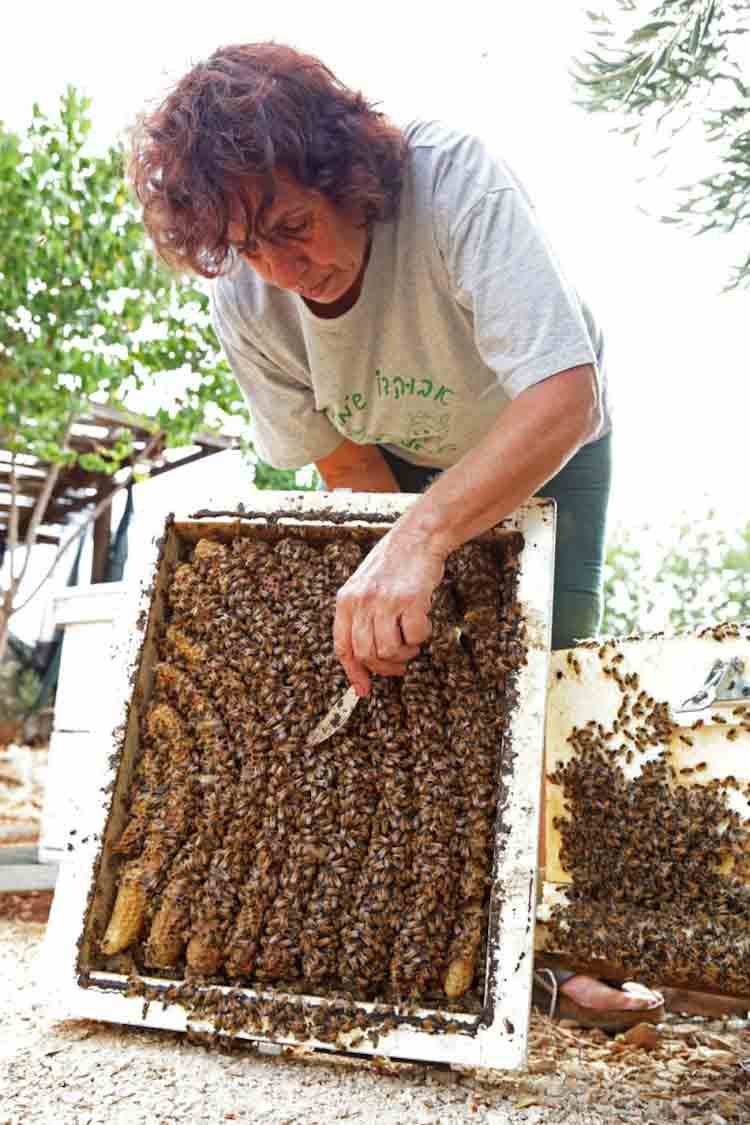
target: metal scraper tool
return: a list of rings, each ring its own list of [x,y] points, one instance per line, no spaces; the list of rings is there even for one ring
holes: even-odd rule
[[[354,710],[359,699],[354,687],[350,687],[341,698],[337,700],[326,715],[314,729],[307,741],[307,745],[314,746],[326,740],[344,727]],[[462,647],[474,667],[473,649],[470,640],[459,626],[455,626],[454,633],[456,643]]]
[[[307,741],[307,745],[316,745],[324,741],[340,730],[346,723],[351,715],[360,697],[358,696],[354,687],[349,687],[342,697],[336,701],[332,707],[312,732]]]

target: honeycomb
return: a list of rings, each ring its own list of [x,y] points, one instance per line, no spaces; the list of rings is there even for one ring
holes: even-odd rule
[[[128,971],[133,988],[145,976],[166,978],[185,995],[193,984],[252,987],[393,1005],[406,1000],[439,1008],[481,1011],[503,735],[515,700],[514,674],[525,659],[524,625],[515,594],[522,539],[518,534],[464,546],[451,555],[431,606],[432,637],[401,678],[374,678],[371,696],[361,702],[341,732],[313,747],[306,739],[348,684],[331,645],[336,592],[361,562],[373,539],[340,531],[333,542],[319,542],[305,529],[282,529],[269,541],[241,536],[227,543],[205,538],[188,548],[167,577],[165,617],[159,631],[152,693],[140,719],[139,755],[126,801],[127,815],[111,853],[117,891],[89,967]],[[215,989],[214,1015],[241,1002]],[[287,1013],[287,1027],[303,1017]]]
[[[694,784],[706,762],[680,770],[673,765],[671,748],[675,741],[693,745],[696,731],[708,720],[698,716],[691,731],[674,722],[668,702],[656,700],[642,687],[637,672],[624,672],[624,655],[616,639],[595,647],[604,675],[619,688],[620,703],[616,718],[607,726],[593,721],[574,729],[568,739],[573,755],[548,778],[562,787],[567,815],[554,821],[561,837],[560,861],[573,878],[566,902],[553,907],[547,947],[581,964],[603,960],[621,967],[627,977],[655,985],[704,986],[733,995],[750,995],[750,834],[747,820],[727,800],[732,789],[750,798],[750,786],[730,776]],[[711,713],[710,722],[723,725],[729,742],[750,736],[750,710],[738,707],[724,714]],[[736,624],[724,623],[701,632],[720,641],[745,635]],[[643,758],[639,776],[631,777],[623,767]],[[569,653],[567,674],[578,674],[576,657]]]

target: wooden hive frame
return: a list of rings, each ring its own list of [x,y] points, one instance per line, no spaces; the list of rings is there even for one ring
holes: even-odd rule
[[[92,937],[92,917],[105,911],[115,892],[108,853],[125,820],[124,794],[131,782],[138,743],[138,713],[147,703],[152,686],[155,637],[165,608],[161,582],[166,567],[176,559],[180,540],[195,540],[206,535],[229,539],[252,524],[261,537],[270,524],[315,527],[324,540],[336,535],[336,527],[377,529],[382,534],[415,498],[407,495],[391,495],[259,492],[253,496],[254,510],[239,518],[218,514],[170,521],[155,542],[151,567],[123,614],[113,656],[117,663],[117,700],[112,732],[96,763],[99,804],[88,809],[76,837],[76,860],[62,871],[47,932],[44,955],[45,974],[53,1007],[60,1018],[87,1018],[172,1030],[212,1030],[211,1022],[201,1023],[179,1004],[151,1003],[146,1010],[140,996],[125,995],[126,976],[95,970],[81,975],[81,964]],[[503,760],[504,802],[498,810],[490,904],[483,1016],[452,1011],[441,1013],[425,1008],[380,1037],[377,1047],[364,1039],[356,1053],[502,1069],[522,1067],[526,1056],[534,935],[538,835],[551,618],[555,504],[534,499],[492,530],[490,537],[520,531],[524,538],[517,592],[526,628],[527,661],[517,673],[517,702],[507,728],[507,745]],[[311,1038],[303,1040],[238,1032],[240,1037],[340,1051],[342,1036],[338,1046]],[[455,1023],[466,1034],[436,1034],[419,1028],[419,1019],[437,1015]],[[249,997],[281,996],[268,988],[240,990]],[[325,1002],[318,996],[296,998],[311,1009]],[[167,989],[169,980],[145,978],[153,987]],[[355,1008],[371,1014],[375,1005],[358,1001]]]
[[[725,805],[750,824],[750,705],[707,705],[704,710],[681,711],[684,701],[699,688],[715,660],[728,661],[735,657],[750,667],[750,630],[746,622],[736,626],[708,626],[693,634],[616,638],[552,653],[546,729],[545,833],[546,858],[537,919],[536,948],[546,963],[617,981],[647,973],[647,965],[625,967],[617,958],[595,958],[572,949],[560,954],[548,926],[554,910],[566,910],[573,879],[561,860],[561,824],[573,820],[562,787],[553,780],[553,774],[576,757],[570,736],[594,722],[610,730],[624,695],[604,668],[615,656],[621,676],[638,676],[632,699],[640,691],[668,705],[673,734],[664,744],[652,743],[645,750],[617,760],[627,782],[638,780],[645,765],[663,757],[675,773],[670,785],[698,790],[729,778],[738,784],[725,793]],[[707,970],[706,962],[695,960],[688,975],[671,976],[668,968],[658,981],[660,985],[709,993],[727,992]],[[715,870],[715,878],[734,873],[731,857]],[[683,936],[688,935],[697,921],[685,907]],[[659,911],[642,911],[644,926],[658,919]],[[612,809],[613,822],[622,814]],[[750,830],[744,829],[750,850]],[[676,945],[681,933],[674,933]]]

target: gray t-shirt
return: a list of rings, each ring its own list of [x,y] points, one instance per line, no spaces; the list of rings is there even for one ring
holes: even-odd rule
[[[590,363],[596,367],[605,415],[598,437],[609,431],[602,339],[590,313],[566,278],[536,218],[525,191],[504,162],[493,156],[479,139],[434,122],[414,122],[405,129],[408,155],[398,218],[374,227],[370,258],[357,304],[337,319],[317,318],[299,295],[268,285],[244,261],[212,285],[215,329],[250,407],[257,453],[274,467],[297,468],[330,455],[345,437],[357,443],[382,443],[411,464],[448,468],[480,441],[509,402],[526,388],[570,367]]]

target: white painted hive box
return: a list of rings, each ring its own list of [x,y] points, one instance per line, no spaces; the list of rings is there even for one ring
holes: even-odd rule
[[[414,497],[261,492],[253,499],[257,509],[240,517],[220,513],[171,521],[154,549],[152,568],[124,613],[115,654],[117,703],[111,732],[93,764],[88,790],[101,796],[84,810],[76,838],[77,858],[62,871],[46,940],[46,970],[61,1015],[180,1030],[188,1027],[228,1030],[230,1009],[250,1005],[257,1023],[233,1033],[254,1039],[396,1057],[509,1069],[523,1065],[526,1049],[533,950],[536,867],[551,610],[554,543],[554,504],[533,500],[482,540],[491,544],[522,536],[515,594],[526,658],[517,670],[497,756],[499,773],[493,810],[492,866],[485,922],[485,957],[476,977],[482,1008],[462,1012],[460,1002],[434,1001],[418,1006],[367,1000],[341,991],[322,996],[300,988],[282,992],[262,979],[245,988],[209,980],[190,983],[181,1003],[174,992],[184,986],[182,976],[138,970],[141,992],[145,986],[152,1001],[146,1009],[141,995],[126,995],[128,973],[101,967],[100,943],[115,899],[119,866],[113,850],[129,817],[127,796],[139,758],[141,723],[153,689],[157,638],[163,633],[166,577],[189,545],[205,537],[229,544],[238,537],[275,541],[280,534],[302,529],[309,543],[334,543],[345,533],[372,542],[412,503]],[[294,1029],[274,1027],[273,1011],[296,1012]],[[316,1036],[324,1010],[338,1029],[334,1039]],[[213,1009],[202,1017],[196,1010],[210,995]]]
[[[73,858],[73,845],[69,832],[78,830],[82,812],[96,800],[96,791],[88,789],[104,740],[111,732],[117,667],[110,657],[116,622],[121,618],[127,587],[120,581],[66,589],[54,599],[55,624],[65,629],[54,713],[54,726],[50,740],[48,773],[45,789],[38,854],[40,863],[61,863]]]
[[[546,866],[537,921],[536,947],[550,962],[604,978],[641,980],[659,986],[750,997],[750,678],[750,625],[746,622],[724,622],[681,635],[611,638],[552,655],[546,731]]]

